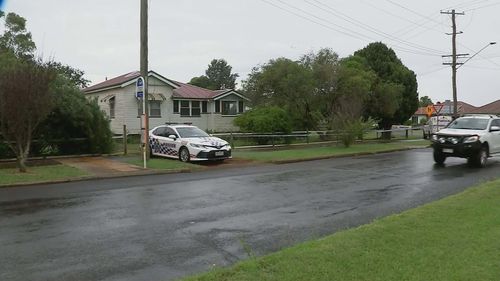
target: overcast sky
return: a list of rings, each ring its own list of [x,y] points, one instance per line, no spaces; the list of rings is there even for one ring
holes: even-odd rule
[[[224,58],[244,80],[253,67],[278,57],[297,59],[303,54],[325,47],[331,48],[344,58],[373,41],[382,41],[394,49],[405,65],[417,73],[420,96],[428,95],[435,101],[452,100],[450,67],[443,67],[441,55],[451,53],[451,38],[444,33],[451,32],[451,21],[450,16],[440,14],[440,10],[455,8],[460,12],[465,11],[465,16],[457,16],[458,30],[465,32],[458,36],[458,52],[473,54],[492,41],[500,41],[500,0],[458,0],[440,1],[430,0],[408,1],[386,0],[163,0],[150,0],[149,59],[151,69],[169,78],[187,82],[194,76],[202,75],[212,58]],[[139,69],[139,12],[140,0],[97,0],[75,1],[51,0],[3,0],[3,11],[17,13],[26,18],[39,52],[45,57],[49,57],[85,71],[86,77],[94,83]],[[490,46],[458,70],[458,91],[459,99],[477,106],[500,99],[500,44]]]

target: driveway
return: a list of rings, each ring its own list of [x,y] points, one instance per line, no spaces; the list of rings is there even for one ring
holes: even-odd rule
[[[344,229],[368,223],[377,218],[398,212],[460,192],[471,185],[500,176],[500,160],[493,158],[485,169],[469,168],[462,159],[448,159],[446,168],[433,166],[431,150],[423,149],[361,157],[323,160],[281,165],[268,165],[230,169],[215,169],[187,174],[156,175],[39,186],[0,189],[0,280],[169,280],[208,270],[215,266],[226,266],[248,257],[249,253],[260,255],[281,249],[299,242],[320,237]]]

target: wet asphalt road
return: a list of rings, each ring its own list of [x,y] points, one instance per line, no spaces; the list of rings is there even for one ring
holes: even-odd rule
[[[169,280],[210,269],[214,265],[225,266],[247,257],[246,245],[255,254],[259,255],[280,249],[298,242],[319,237],[347,228],[367,223],[378,217],[385,216],[457,193],[474,184],[500,176],[500,159],[491,158],[488,167],[481,169],[469,168],[462,159],[448,159],[446,167],[434,167],[430,150],[425,149],[353,158],[348,158],[222,170],[213,170],[195,173],[113,179],[74,183],[5,189],[0,189],[0,280]]]

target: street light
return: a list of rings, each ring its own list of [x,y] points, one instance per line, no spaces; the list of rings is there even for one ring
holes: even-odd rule
[[[458,69],[473,58],[485,49],[490,46],[493,45],[497,44],[497,42],[491,42],[489,43],[481,49],[474,54],[460,65],[456,68]]]

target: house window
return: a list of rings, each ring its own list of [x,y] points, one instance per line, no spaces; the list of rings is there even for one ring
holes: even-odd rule
[[[222,115],[236,115],[237,113],[237,102],[235,101],[222,101]]]
[[[173,103],[173,113],[179,113],[179,100],[174,100]]]
[[[149,115],[150,117],[154,117],[158,118],[161,117],[161,105],[160,101],[149,101]]]
[[[200,116],[201,114],[200,101],[191,101],[191,116]]]
[[[180,115],[183,116],[189,116],[191,115],[190,106],[190,101],[180,101]]]
[[[216,113],[220,113],[221,112],[220,107],[220,101],[216,100],[218,101],[215,101],[215,111]]]
[[[238,104],[238,113],[243,113],[244,111],[244,105],[243,101],[239,101]]]
[[[181,117],[199,117],[201,116],[202,106],[202,102],[200,101],[178,100],[174,102],[174,113],[181,113],[180,114]],[[176,107],[175,103],[180,104],[180,111]],[[176,108],[178,110],[175,112]]]
[[[151,100],[149,102],[149,116],[152,117],[161,117],[161,101],[157,101]],[[143,102],[144,101],[140,100],[138,102],[138,116],[141,116],[143,113]]]
[[[114,97],[109,100],[109,115],[111,119],[114,119],[115,117],[115,99]]]
[[[208,102],[206,101],[202,101],[202,113],[206,113],[208,112],[207,108],[208,110]]]

